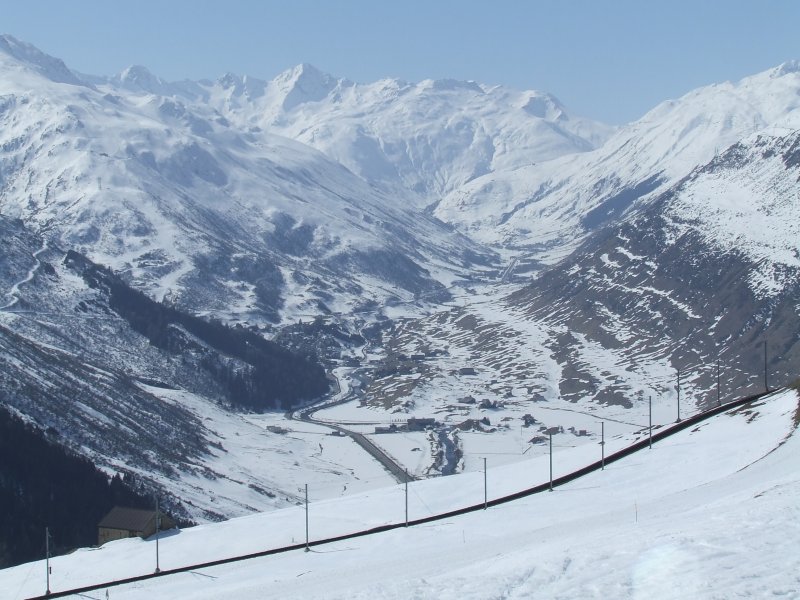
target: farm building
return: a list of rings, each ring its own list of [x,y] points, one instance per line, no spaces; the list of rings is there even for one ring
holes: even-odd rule
[[[119,507],[115,507],[98,523],[98,546],[110,541],[133,537],[147,538],[156,532],[156,511]],[[176,526],[174,520],[160,511],[160,530],[170,529]]]

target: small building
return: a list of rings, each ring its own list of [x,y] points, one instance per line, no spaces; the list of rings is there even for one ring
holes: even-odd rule
[[[136,537],[146,538],[156,533],[156,511],[121,507],[115,507],[98,523],[98,545],[115,540]],[[160,511],[160,523],[159,530],[173,529],[177,525],[172,518]]]
[[[388,426],[375,426],[375,434],[395,433],[399,431],[397,424],[392,423]]]
[[[540,429],[545,435],[555,435],[564,433],[563,426],[554,426],[547,428],[542,426]]]
[[[429,427],[435,427],[436,423],[435,419],[431,418],[420,418],[410,417],[407,422],[407,427],[408,431],[423,431]]]

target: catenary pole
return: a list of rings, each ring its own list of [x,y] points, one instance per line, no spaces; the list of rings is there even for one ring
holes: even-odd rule
[[[405,526],[408,527],[409,518],[408,515],[408,490],[409,476],[407,470],[404,471],[405,475]]]
[[[305,552],[310,552],[309,543],[309,518],[308,509],[309,511],[308,502],[308,484],[305,484],[305,533],[306,539]]]
[[[652,396],[648,396],[649,412],[649,425],[648,429],[649,435],[649,448],[652,449]]]
[[[488,509],[488,497],[487,476],[487,461],[486,457],[483,457],[484,475],[484,510]]]
[[[552,432],[549,435],[549,468],[550,474],[549,491],[552,492],[553,490],[553,453],[552,436]]]
[[[156,511],[155,518],[155,530],[156,552],[156,564],[155,573],[160,573],[159,547],[160,517],[158,496],[156,494],[155,499],[155,507]]]
[[[49,562],[50,558],[49,539],[50,541],[49,527],[46,527],[45,530],[46,552],[46,595],[49,595],[51,593],[50,584],[50,577],[51,571]]]
[[[680,411],[680,371],[676,369],[677,377],[677,422],[681,422]]]
[[[601,470],[604,470],[605,462],[605,455],[604,448],[605,444],[604,437],[604,421],[601,421],[601,440],[600,444],[601,446]]]

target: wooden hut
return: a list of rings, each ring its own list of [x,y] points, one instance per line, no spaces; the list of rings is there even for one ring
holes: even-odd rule
[[[98,546],[109,541],[134,537],[146,538],[156,533],[156,511],[121,507],[115,507],[98,523]],[[169,516],[160,511],[160,522],[159,531],[173,528],[177,524]]]

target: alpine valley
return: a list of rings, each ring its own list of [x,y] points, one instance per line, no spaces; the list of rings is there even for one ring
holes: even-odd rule
[[[563,447],[599,442],[601,419],[607,436],[632,434],[646,427],[651,400],[654,423],[666,423],[726,399],[791,383],[797,377],[800,349],[800,63],[790,62],[739,81],[711,85],[657,106],[633,124],[615,127],[576,117],[551,94],[457,81],[353,83],[302,64],[268,81],[228,73],[215,81],[166,82],[138,65],[110,78],[84,75],[7,34],[0,41],[0,409],[70,455],[87,458],[108,477],[118,475],[139,495],[157,494],[177,517],[194,522],[215,521],[296,504],[306,483],[318,499],[390,486],[404,470],[417,479],[481,469],[487,456],[498,466],[546,452],[547,433]],[[0,476],[0,488],[17,485]]]

